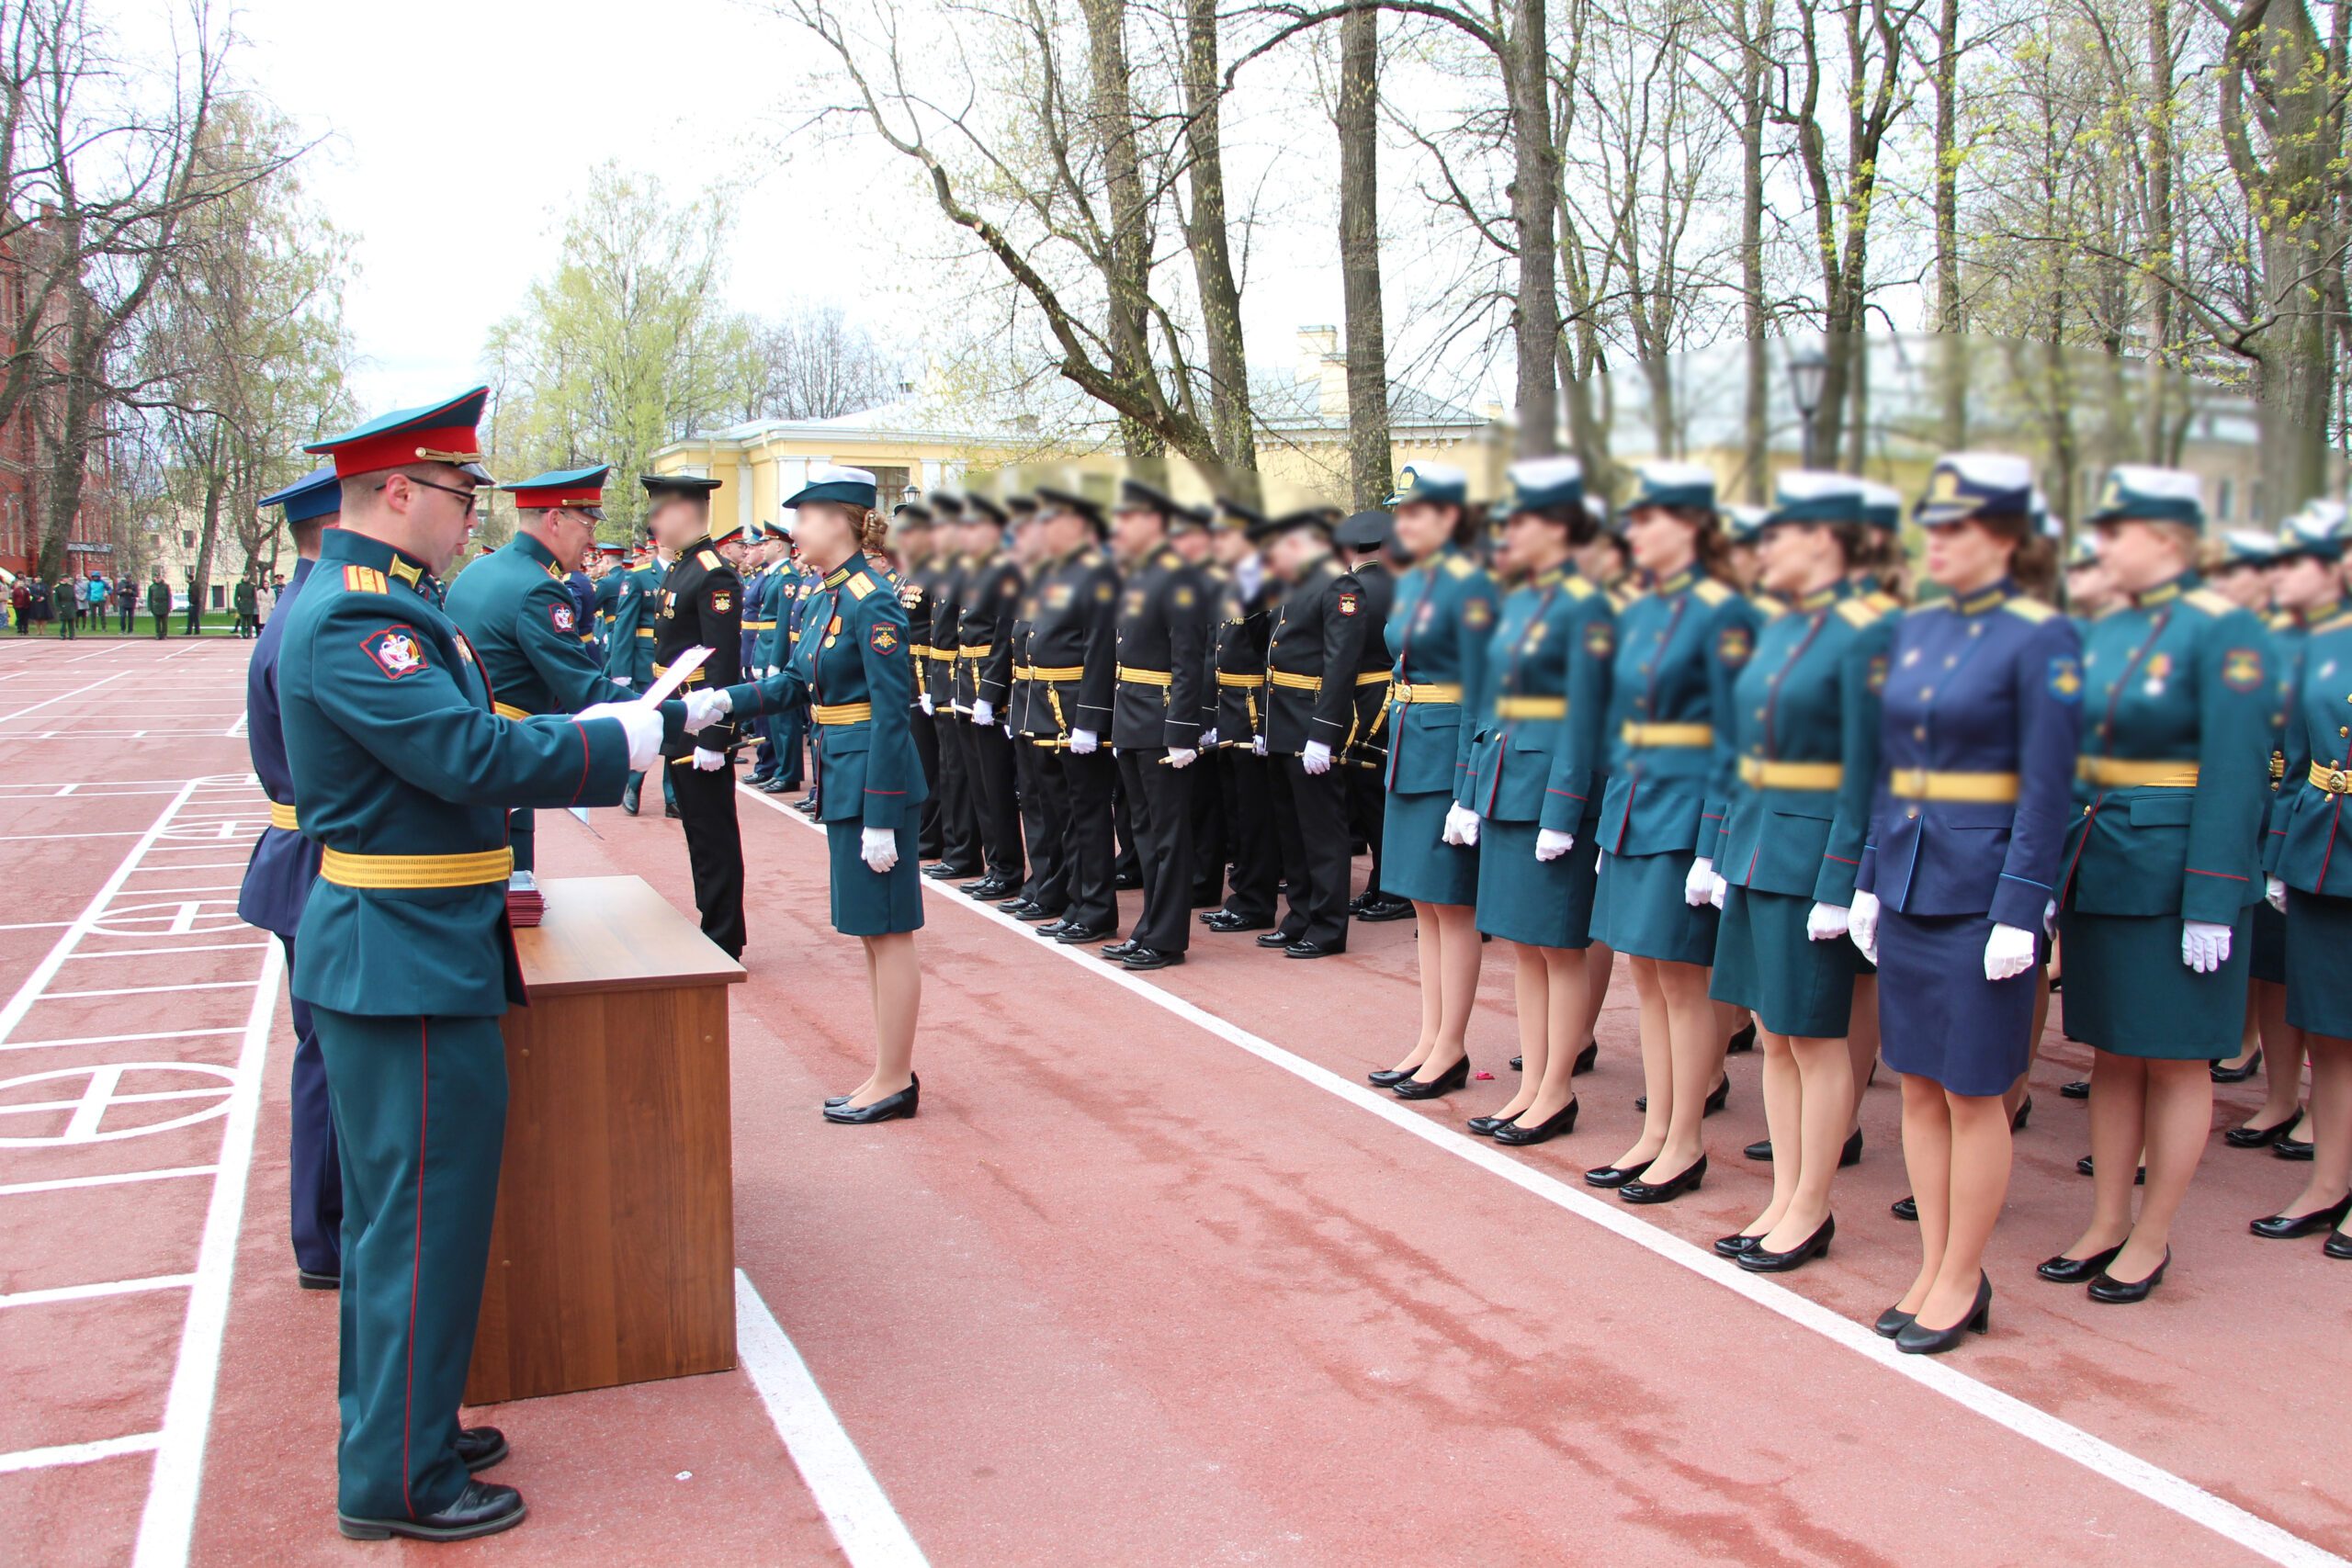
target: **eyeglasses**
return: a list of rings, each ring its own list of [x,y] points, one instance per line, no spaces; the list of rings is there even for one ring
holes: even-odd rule
[[[417,478],[412,475],[401,475],[413,484],[430,490],[451,495],[459,499],[467,513],[477,513],[480,509],[478,491],[472,489],[461,489],[443,485]],[[390,484],[390,479],[374,488],[379,491]]]

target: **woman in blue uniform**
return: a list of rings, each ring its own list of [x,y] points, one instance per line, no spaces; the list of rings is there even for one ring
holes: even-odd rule
[[[1939,1353],[1988,1325],[1991,1291],[1982,1258],[2008,1187],[2011,1125],[2002,1098],[2027,1066],[2041,956],[2068,823],[2083,675],[2074,626],[2024,590],[2047,588],[2054,556],[2029,518],[2031,474],[2022,459],[1992,454],[1954,454],[1938,461],[1916,517],[1927,534],[1926,574],[1947,592],[1895,624],[1882,709],[1879,773],[1849,931],[1880,969],[1882,1055],[1903,1077],[1905,1156],[1915,1195],[1923,1258],[1917,1279],[1875,1326],[1908,1353]]]
[[[2117,1303],[2143,1300],[2166,1272],[2171,1226],[2211,1130],[2211,1062],[2235,1054],[2243,1032],[2263,809],[2267,797],[2267,718],[2272,705],[2265,629],[2250,612],[2201,586],[2194,569],[2204,516],[2196,477],[2176,469],[2125,466],[2111,470],[2092,522],[2109,576],[2126,603],[2094,625],[2084,641],[2078,777],[2089,794],[2071,830],[2059,902],[2068,1036],[2095,1046],[2090,1100],[2095,1194],[2091,1224],[2071,1247],[2040,1267],[2044,1280],[2087,1284],[2092,1299]],[[2146,1185],[2136,1221],[2132,1204],[2143,1148]]]
[[[1640,468],[1623,529],[1648,590],[1621,615],[1607,728],[1611,750],[1598,835],[1601,852],[1591,935],[1630,959],[1639,1001],[1646,1098],[1643,1132],[1623,1155],[1584,1178],[1634,1203],[1665,1202],[1698,1188],[1707,1170],[1700,1123],[1722,1065],[1726,1040],[1707,991],[1716,934],[1713,860],[1736,770],[1729,723],[1731,684],[1752,651],[1758,618],[1754,606],[1714,576],[1722,549],[1712,471],[1694,464],[1655,463]]]
[[[1507,1145],[1532,1145],[1573,1130],[1578,1107],[1571,1081],[1586,1034],[1589,998],[1583,950],[1589,945],[1598,821],[1615,614],[1605,594],[1574,570],[1570,554],[1597,526],[1582,503],[1581,468],[1574,458],[1547,458],[1514,465],[1503,558],[1517,585],[1505,600],[1468,712],[1476,716],[1469,761],[1455,804],[1476,818],[1478,843],[1477,931],[1511,943],[1516,967],[1515,992],[1524,1072],[1515,1095],[1494,1115],[1470,1119],[1469,1129]]]
[[[921,806],[927,795],[909,716],[914,686],[906,614],[888,572],[865,552],[880,547],[875,479],[863,469],[821,467],[786,505],[796,510],[795,546],[822,581],[805,598],[804,631],[781,671],[762,680],[685,699],[690,730],[730,713],[750,716],[806,705],[815,724],[819,807],[831,851],[831,919],[836,930],[864,941],[877,1035],[876,1065],[865,1082],[824,1108],[829,1122],[859,1124],[916,1115],[921,1091],[910,1062],[922,990],[912,933],[923,924],[916,842]]]
[[[1864,967],[1846,931],[1870,809],[1889,628],[1887,615],[1856,590],[1849,566],[1864,547],[1861,487],[1845,475],[1783,473],[1759,539],[1759,586],[1784,608],[1768,618],[1735,685],[1730,715],[1739,773],[1716,863],[1725,888],[1711,994],[1755,1014],[1765,1052],[1763,1086],[1774,1173],[1771,1201],[1755,1221],[1714,1247],[1755,1271],[1786,1272],[1827,1251],[1834,1230],[1828,1189],[1846,1145],[1857,1098],[1847,1041],[1857,980]]]
[[[2312,1164],[2303,1190],[2278,1214],[2254,1224],[2257,1234],[2284,1240],[2329,1230],[2324,1251],[2332,1258],[2352,1259],[2352,825],[2344,809],[2352,783],[2352,615],[2343,605],[2345,529],[2338,513],[2306,525],[2296,538],[2300,551],[2329,561],[2336,579],[2334,615],[2311,614],[2297,688],[2284,736],[2284,768],[2272,825],[2278,829],[2267,895],[2286,915],[2286,1020],[2301,1032],[2312,1064]]]
[[[1466,503],[1467,477],[1457,469],[1422,463],[1407,468],[1393,502],[1397,545],[1416,564],[1397,581],[1387,629],[1387,645],[1395,649],[1382,849],[1383,888],[1414,903],[1422,1010],[1417,1043],[1397,1066],[1367,1075],[1372,1082],[1407,1099],[1435,1098],[1467,1082],[1466,1031],[1476,991],[1482,949],[1475,920],[1479,863],[1474,837],[1461,834],[1455,797],[1470,744],[1462,705],[1465,690],[1477,688],[1498,602],[1493,580],[1470,552],[1477,525]]]

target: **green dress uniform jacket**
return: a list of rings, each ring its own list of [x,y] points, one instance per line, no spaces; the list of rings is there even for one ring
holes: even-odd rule
[[[1210,651],[1211,603],[1202,576],[1171,548],[1162,547],[1126,576],[1114,631],[1116,689],[1111,739],[1123,750],[1196,750],[1208,701],[1204,682]]]
[[[1687,568],[1634,601],[1621,615],[1608,729],[1611,750],[1600,831],[1602,851],[1622,858],[1657,854],[1714,857],[1737,773],[1732,726],[1734,683],[1752,654],[1759,616],[1754,603]]]
[[[1385,641],[1395,651],[1392,677],[1389,754],[1384,780],[1393,795],[1441,793],[1451,801],[1464,784],[1475,728],[1464,720],[1464,698],[1484,685],[1484,663],[1499,599],[1493,578],[1464,551],[1450,547],[1405,573],[1395,592]]]
[[[2297,892],[2340,899],[2352,898],[2352,849],[2343,815],[2346,794],[2352,789],[2352,614],[2339,609],[2329,619],[2313,619],[2303,643],[2301,677],[2284,739],[2284,774],[2279,786],[2275,874]]]
[[[1615,617],[1605,595],[1578,573],[1554,568],[1507,596],[1482,668],[1479,687],[1464,709],[1471,719],[1468,762],[1455,802],[1490,821],[1535,823],[1589,839],[1601,793],[1594,787],[1606,750],[1605,729]]]
[[[500,715],[514,719],[547,713],[572,713],[599,702],[628,700],[632,693],[610,681],[598,667],[594,648],[580,641],[574,600],[550,551],[537,538],[519,532],[507,545],[475,561],[449,585],[446,611],[470,642]]]
[[[609,681],[628,682],[639,693],[650,682],[654,631],[650,615],[656,604],[660,574],[658,566],[619,570],[611,575],[616,586],[604,660],[604,672]]]
[[[1290,585],[1275,610],[1269,637],[1264,733],[1270,755],[1300,755],[1310,741],[1321,741],[1336,759],[1342,758],[1355,733],[1354,685],[1360,669],[1369,620],[1361,582],[1327,555],[1312,564],[1298,581]]]
[[[2267,810],[2263,862],[2266,874],[2278,875],[2279,858],[2295,803],[2301,797],[2301,781],[2289,778],[2287,759],[2294,731],[2302,721],[2300,707],[2310,628],[2329,624],[2346,613],[2342,602],[2332,602],[2303,614],[2280,612],[2269,620],[2277,677],[2278,705],[2274,718],[2273,749],[2270,764],[2272,799]]]

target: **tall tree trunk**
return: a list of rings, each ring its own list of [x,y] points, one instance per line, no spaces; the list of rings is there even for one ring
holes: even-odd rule
[[[1184,80],[1189,116],[1186,130],[1192,201],[1188,235],[1203,315],[1210,378],[1211,428],[1219,457],[1230,470],[1251,471],[1257,468],[1238,288],[1230,261],[1226,183],[1221,152],[1218,11],[1216,0],[1188,0]]]
[[[1764,176],[1763,157],[1769,62],[1766,48],[1773,24],[1773,0],[1758,0],[1752,27],[1747,0],[1735,0],[1734,24],[1743,51],[1738,85],[1741,110],[1742,198],[1740,260],[1743,321],[1747,341],[1743,412],[1743,468],[1746,491],[1750,502],[1764,502],[1770,495],[1769,445],[1770,385],[1763,260]]]
[[[1553,142],[1548,86],[1548,56],[1544,0],[1517,0],[1505,67],[1513,121],[1514,175],[1510,196],[1518,253],[1515,333],[1517,356],[1518,450],[1521,456],[1548,455],[1557,450],[1558,411],[1555,358],[1559,335],[1555,215],[1560,169]]]
[[[1340,146],[1340,250],[1345,315],[1344,330],[1349,414],[1350,483],[1352,504],[1360,510],[1382,505],[1393,483],[1377,208],[1378,10],[1368,4],[1350,10],[1340,21],[1340,66],[1336,119]],[[1213,5],[1215,0],[1193,0],[1194,5]]]
[[[2147,351],[2152,368],[2148,382],[2144,455],[2149,462],[2166,464],[2170,373],[2174,365],[2173,324],[2174,306],[2169,281],[2174,275],[2173,185],[2175,154],[2172,134],[2175,97],[2169,0],[2148,0],[2147,14],[2148,255],[2158,275],[2148,288],[2149,313]]]
[[[1106,296],[1106,330],[1113,376],[1133,392],[1157,402],[1158,391],[1151,367],[1148,336],[1149,217],[1143,190],[1124,39],[1125,0],[1085,0],[1083,11],[1089,37],[1091,135],[1104,161],[1109,227],[1103,266]],[[1158,457],[1165,450],[1162,434],[1151,423],[1123,413],[1120,421],[1126,452],[1133,457]]]
[[[1937,268],[1937,331],[1946,340],[1939,345],[1941,442],[1948,450],[1967,446],[1968,361],[1962,335],[1964,332],[1958,216],[1958,141],[1960,0],[1943,0],[1937,30],[1937,53],[1933,72],[1935,100],[1934,148],[1935,152],[1934,208]]]

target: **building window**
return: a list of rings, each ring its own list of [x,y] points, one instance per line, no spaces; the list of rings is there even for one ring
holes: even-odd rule
[[[220,611],[226,608],[225,585],[215,583],[209,586],[209,608],[214,611]]]
[[[2226,524],[2233,519],[2234,481],[2227,477],[2218,481],[2217,499],[2217,520]]]
[[[193,549],[196,546],[196,534],[191,530],[183,530],[182,535],[183,548]]]

